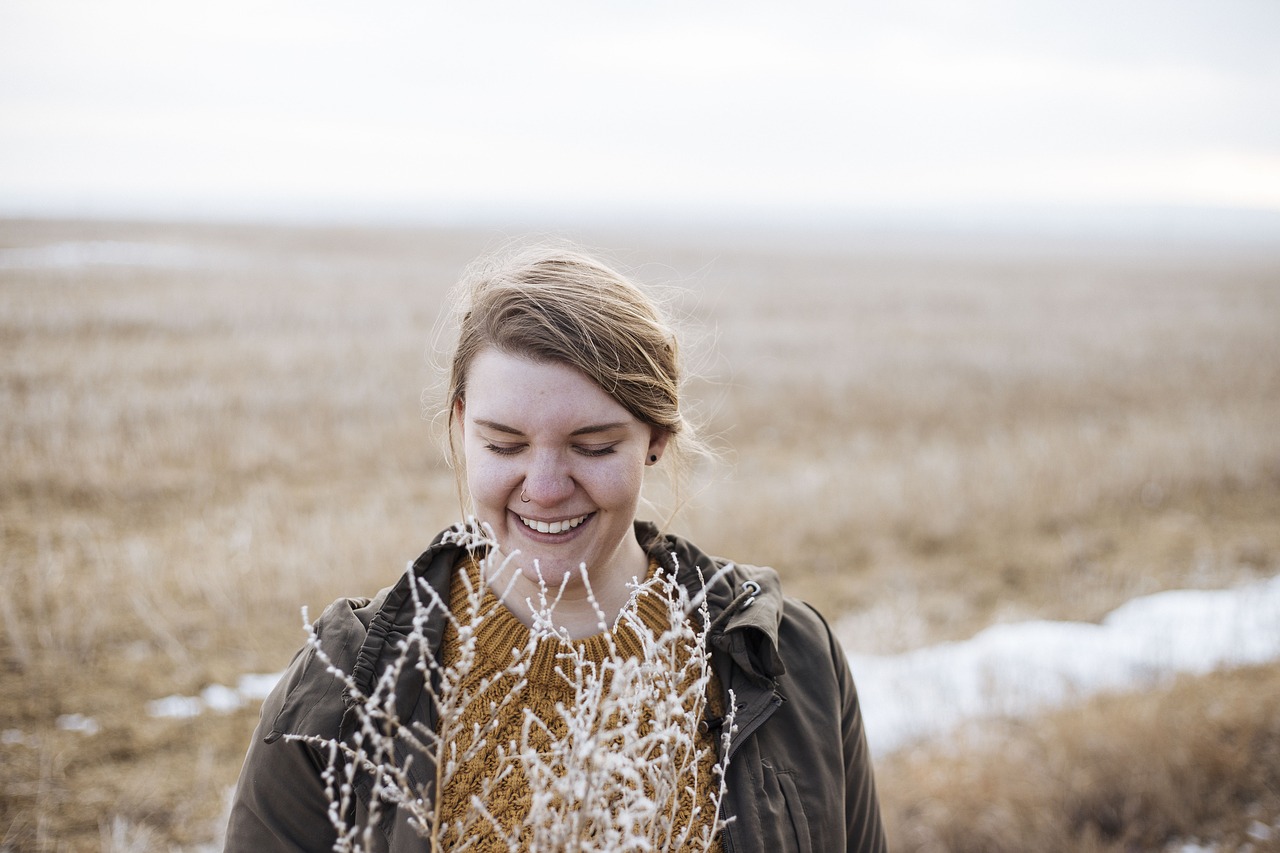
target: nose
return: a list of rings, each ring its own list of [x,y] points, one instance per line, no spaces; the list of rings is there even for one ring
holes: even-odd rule
[[[530,503],[545,507],[553,506],[566,500],[574,494],[575,484],[568,462],[559,453],[547,451],[534,454],[521,486],[521,498],[527,498]]]

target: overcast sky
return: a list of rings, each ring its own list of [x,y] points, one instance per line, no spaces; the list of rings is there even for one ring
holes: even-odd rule
[[[788,211],[984,205],[1184,205],[1280,210],[1280,3],[1275,0],[919,0],[763,3],[684,0],[525,1],[335,0],[0,0],[0,213],[126,213],[353,218],[509,209],[568,208]]]

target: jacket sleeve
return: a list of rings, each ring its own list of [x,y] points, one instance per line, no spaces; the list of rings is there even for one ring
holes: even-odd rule
[[[313,649],[307,648],[300,652],[265,702],[234,793],[224,847],[225,853],[265,853],[331,850],[337,836],[329,818],[329,800],[322,777],[327,761],[310,744],[280,736],[275,729],[276,720],[289,697],[303,678],[314,655]]]
[[[845,767],[845,807],[847,850],[851,853],[886,853],[887,845],[874,777],[872,760],[866,739],[860,706],[851,670],[843,650],[828,628],[827,632],[841,693],[842,711],[842,733]]]

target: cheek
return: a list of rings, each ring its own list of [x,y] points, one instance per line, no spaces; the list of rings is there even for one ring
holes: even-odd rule
[[[620,464],[613,466],[596,479],[594,494],[597,501],[603,505],[630,507],[637,501],[643,482],[644,463],[635,463],[629,460],[624,463],[620,459]]]
[[[480,503],[490,503],[495,501],[504,503],[511,484],[515,479],[499,459],[488,453],[473,453],[469,447],[465,457],[467,485],[473,499]]]

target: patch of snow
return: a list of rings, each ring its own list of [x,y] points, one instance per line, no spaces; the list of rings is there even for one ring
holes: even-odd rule
[[[56,727],[61,730],[78,732],[90,736],[95,735],[100,731],[100,727],[96,719],[77,713],[72,714],[65,714],[58,717],[55,722]]]
[[[850,665],[856,679],[869,743],[877,754],[886,754],[914,740],[941,735],[967,720],[1000,716],[1022,716],[1106,691],[1147,688],[1180,673],[1205,673],[1221,667],[1260,663],[1280,659],[1280,576],[1227,590],[1175,590],[1137,598],[1116,609],[1099,624],[1040,620],[991,626],[966,641],[940,644],[894,655],[861,655],[849,650]],[[265,698],[284,673],[242,675],[235,688],[211,684],[198,697],[172,696],[146,703],[152,717],[189,718],[211,711],[226,713]]]
[[[269,674],[248,674],[241,676],[235,688],[222,685],[210,685],[203,689],[198,697],[173,695],[147,703],[147,713],[152,717],[182,719],[196,717],[207,711],[227,713],[237,710],[252,702],[260,702],[267,696],[283,673]]]
[[[150,716],[160,718],[184,719],[198,716],[204,712],[204,702],[198,697],[191,697],[176,695],[171,695],[161,699],[149,701],[147,705],[147,711]]]
[[[1025,715],[1103,692],[1152,686],[1181,673],[1205,673],[1221,667],[1261,663],[1280,658],[1280,577],[1231,589],[1169,591],[1134,599],[1109,614],[1101,623],[1037,621],[992,626],[965,641],[941,644],[895,655],[859,655],[850,650],[849,659],[857,683],[869,743],[875,752],[883,755],[917,739],[940,735],[967,720],[985,717]]]
[[[246,701],[262,701],[267,697],[284,673],[273,673],[271,674],[249,674],[241,676],[238,681],[237,690]]]
[[[0,733],[0,745],[7,746],[23,746],[28,745],[28,739],[24,732],[18,729],[7,729]]]
[[[206,709],[221,713],[233,712],[243,706],[244,701],[240,695],[235,689],[215,684],[207,687],[200,693],[200,698]]]

